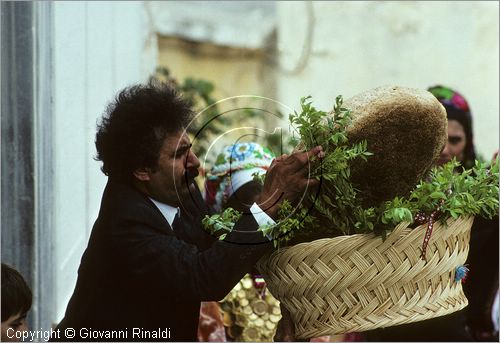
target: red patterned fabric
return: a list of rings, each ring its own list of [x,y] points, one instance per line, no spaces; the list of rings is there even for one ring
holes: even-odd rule
[[[200,316],[197,335],[198,341],[203,342],[226,342],[226,338],[225,329],[223,324],[223,320],[219,304],[216,302],[202,302],[200,309]]]

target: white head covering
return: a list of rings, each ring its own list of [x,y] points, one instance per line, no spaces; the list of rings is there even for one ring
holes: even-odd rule
[[[222,153],[218,155],[215,164],[207,175],[207,179],[205,187],[205,198],[207,205],[212,206],[216,211],[220,211],[223,205],[231,195],[232,195],[241,187],[254,179],[253,174],[264,175],[275,156],[270,150],[256,143],[251,142],[249,143],[239,143],[225,147]]]

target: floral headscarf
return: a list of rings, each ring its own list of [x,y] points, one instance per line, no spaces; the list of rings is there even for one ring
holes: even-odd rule
[[[224,204],[235,191],[245,184],[253,180],[253,174],[264,174],[267,170],[275,156],[269,149],[251,141],[250,143],[239,143],[232,145],[226,146],[218,156],[214,165],[207,175],[207,180],[205,186],[205,200],[208,206],[212,207],[215,211],[221,211]]]

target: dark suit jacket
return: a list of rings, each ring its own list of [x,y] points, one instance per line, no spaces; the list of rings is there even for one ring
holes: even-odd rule
[[[87,248],[81,260],[76,287],[68,305],[64,319],[59,325],[62,340],[83,340],[100,341],[107,337],[87,337],[89,327],[94,331],[111,330],[125,330],[127,337],[110,338],[114,341],[130,340],[135,341],[141,340],[152,341],[154,337],[133,337],[133,327],[148,330],[169,329],[171,341],[195,341],[198,322],[200,301],[221,300],[251,268],[259,258],[271,249],[271,244],[264,239],[261,233],[255,232],[257,225],[251,216],[245,216],[236,224],[235,231],[226,237],[226,241],[217,241],[201,229],[201,219],[205,213],[199,191],[189,206],[190,224],[188,229],[182,233],[182,240],[176,236],[159,210],[146,196],[130,186],[109,180],[103,195],[99,216],[95,222]],[[76,337],[63,337],[65,328],[75,328]],[[228,241],[245,244],[235,244]]]

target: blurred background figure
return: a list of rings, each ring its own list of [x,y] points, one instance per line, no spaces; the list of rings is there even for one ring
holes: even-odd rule
[[[469,168],[473,167],[476,158],[476,154],[474,146],[472,124],[472,117],[468,103],[461,94],[447,87],[438,85],[428,89],[441,103],[446,108],[448,123],[448,141],[440,156],[438,164],[441,165],[450,161],[454,158],[461,162],[464,168]]]
[[[499,224],[498,216],[490,220],[477,217],[471,230],[470,249],[466,264],[470,270],[466,281],[463,285],[464,291],[469,301],[469,305],[465,310],[467,326],[472,337],[478,341],[498,341],[498,307],[493,306],[498,293],[499,271]],[[439,85],[427,89],[435,95],[446,109],[448,118],[448,142],[441,154],[439,162],[441,164],[448,162],[455,157],[462,165],[466,169],[473,167],[476,157],[473,138],[472,125],[472,115],[467,101],[460,93],[448,87]]]
[[[276,330],[277,324],[281,318],[279,303],[266,288],[265,281],[256,269],[247,274],[219,304],[215,302],[202,304],[198,334],[200,340],[204,338],[209,341],[272,341]],[[229,206],[245,215],[251,215],[249,209],[256,200],[262,188],[262,184],[253,176],[265,174],[275,156],[271,150],[253,142],[227,145],[216,159],[215,163],[207,174],[207,179],[205,187],[205,202],[216,212],[221,212]],[[218,333],[221,328],[226,332],[222,338]],[[219,311],[213,311],[215,306]]]
[[[21,341],[21,337],[20,333],[28,330],[26,322],[26,317],[32,305],[32,292],[22,276],[17,270],[3,263],[1,265],[1,342]]]

